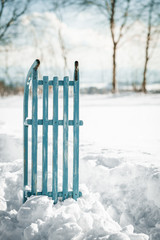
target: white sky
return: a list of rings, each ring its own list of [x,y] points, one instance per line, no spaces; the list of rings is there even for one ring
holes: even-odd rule
[[[41,59],[40,78],[43,75],[48,75],[52,77],[57,74],[61,79],[66,74],[72,75],[73,71],[74,61],[78,59],[80,66],[82,82],[100,82],[111,83],[112,63],[112,44],[109,29],[105,28],[105,24],[101,19],[94,21],[92,13],[82,12],[76,16],[73,14],[65,16],[65,22],[60,22],[52,12],[36,13],[36,12],[22,18],[21,41],[17,39],[11,47],[13,51],[9,53],[8,60],[8,64],[10,68],[10,73],[17,76],[18,74],[24,78],[32,62],[37,58]],[[118,80],[131,82],[135,79],[141,77],[140,73],[142,70],[144,63],[144,51],[145,53],[143,36],[144,27],[141,23],[137,23],[127,36],[122,39],[121,46],[117,52],[117,76]],[[59,43],[57,40],[59,26],[61,28],[62,34],[67,50],[68,64],[69,70],[64,72],[64,63],[62,58],[62,54]],[[160,52],[160,48],[157,48],[153,55],[151,60],[149,63],[149,69],[155,71],[159,71],[159,64],[158,60]],[[1,63],[1,67],[5,67],[4,55],[2,53],[0,57]],[[133,38],[133,33],[136,34],[136,38]],[[99,20],[102,24],[97,24]],[[37,24],[38,28],[33,25]],[[19,72],[15,74],[15,70]]]

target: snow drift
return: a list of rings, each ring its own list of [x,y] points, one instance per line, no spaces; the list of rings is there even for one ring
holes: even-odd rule
[[[159,147],[160,137],[160,129],[159,125],[160,115],[160,101],[158,95],[132,95],[86,96],[81,97],[81,119],[83,119],[85,124],[80,130],[81,134],[80,139],[80,186],[83,196],[76,201],[69,199],[54,205],[52,200],[45,196],[38,196],[29,198],[25,204],[22,204],[23,165],[22,154],[23,149],[22,138],[22,105],[23,101],[22,97],[16,97],[0,99],[0,113],[1,117],[0,136],[0,239],[6,240],[11,239],[19,240],[24,239],[28,240],[51,239],[79,240],[83,239],[134,240],[160,240],[160,165],[159,160],[160,152]],[[49,172],[49,182],[51,177]],[[39,172],[38,179],[41,177]],[[39,149],[41,144],[39,140]]]

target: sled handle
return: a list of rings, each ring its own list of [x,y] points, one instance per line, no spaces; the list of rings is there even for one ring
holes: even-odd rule
[[[28,72],[25,83],[26,83],[25,86],[27,84],[28,85],[31,79],[31,75],[33,71],[33,69],[38,69],[38,68],[40,64],[40,60],[38,59],[37,58],[31,66]]]
[[[36,59],[30,68],[27,75],[25,83],[24,91],[24,95],[23,106],[24,104],[23,110],[24,108],[23,117],[23,124],[25,121],[28,117],[28,110],[29,92],[29,86],[30,82],[33,77],[33,73],[36,72],[40,64],[40,61],[37,59]],[[28,184],[28,126],[24,126],[23,139],[24,137],[24,189],[23,200],[25,203],[26,197],[25,188]]]

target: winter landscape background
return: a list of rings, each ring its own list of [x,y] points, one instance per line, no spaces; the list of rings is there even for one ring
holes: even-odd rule
[[[29,0],[16,0],[8,1],[0,1],[0,240],[94,240],[160,240],[160,117],[160,72],[159,67],[160,45],[159,37],[160,31],[160,5],[159,0],[138,1],[134,0],[97,0],[93,1],[83,0],[72,1],[58,0],[37,1]],[[41,62],[39,69],[39,79],[47,75],[51,79],[57,75],[61,80],[66,74],[73,80],[74,61],[79,60],[80,78],[80,117],[84,122],[84,126],[80,127],[80,189],[82,196],[76,201],[69,199],[54,205],[52,200],[45,196],[30,197],[25,204],[22,203],[23,197],[23,89],[26,76],[31,65],[37,57]],[[41,191],[42,159],[42,129],[39,125],[38,136],[38,190]],[[59,191],[62,187],[62,155],[63,137],[62,128],[59,126]],[[72,151],[73,147],[72,132],[69,128],[69,188],[72,189],[72,178],[73,160]],[[48,189],[51,190],[52,174],[52,128],[49,126],[49,160]],[[114,69],[113,53],[115,42],[117,47],[116,53],[115,90],[113,82]],[[53,118],[53,97],[50,91],[49,104],[49,119]],[[73,93],[71,90],[69,100],[71,104],[69,111],[69,119],[73,118]],[[42,118],[42,90],[39,86],[39,117]],[[62,119],[62,91],[60,88],[60,104],[59,119]],[[31,179],[31,160],[29,160],[29,186]],[[31,128],[29,134],[29,150],[31,143]],[[144,88],[144,74],[146,79]],[[31,101],[29,114],[31,115]]]

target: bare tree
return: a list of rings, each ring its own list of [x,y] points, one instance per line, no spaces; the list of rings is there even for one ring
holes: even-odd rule
[[[1,0],[0,3],[0,43],[1,45],[9,41],[16,33],[15,28],[21,16],[27,11],[29,4],[31,1],[32,0],[27,0],[23,1],[19,0]]]
[[[56,60],[55,48],[54,45],[52,41],[47,41],[47,44],[43,44],[44,39],[43,38],[39,38],[39,35],[43,35],[44,36],[46,34],[46,36],[49,35],[50,37],[54,36],[56,40],[57,39],[60,49],[62,55],[62,58],[64,63],[64,76],[66,74],[66,71],[68,70],[67,53],[68,53],[63,34],[63,24],[62,24],[62,15],[60,11],[58,11],[58,8],[57,11],[55,11],[56,13],[57,20],[56,23],[50,25],[47,23],[47,19],[41,14],[35,18],[34,15],[29,15],[25,17],[29,21],[30,24],[28,24],[28,32],[31,32],[32,34],[31,35],[33,39],[34,45],[36,46],[34,47],[37,50],[37,52],[41,52],[41,61],[45,52],[48,52],[50,54],[47,56],[47,59],[51,55],[52,56],[52,59],[54,57],[54,66]],[[41,46],[43,44],[43,50]],[[45,45],[48,45],[46,47],[44,47]],[[46,43],[46,40],[45,40],[45,43]],[[30,36],[30,34],[28,34]],[[45,48],[45,51],[44,51]]]
[[[115,33],[115,16],[116,6],[117,0],[111,0],[110,2],[110,6],[108,6],[109,20],[110,24],[110,28],[112,40],[113,46],[113,64],[112,81],[112,91],[115,92],[117,87],[116,86],[116,56],[117,48],[118,44],[124,33],[123,30],[125,26],[127,21],[128,13],[130,2],[130,0],[127,0],[126,8],[125,9],[122,17],[123,19],[120,25],[119,29],[119,33],[117,38],[116,40]],[[106,2],[107,4],[107,1]]]
[[[68,6],[73,4],[72,2],[64,0],[58,0],[60,1],[55,0],[51,0],[51,11],[53,11],[57,17],[59,21],[58,28],[58,39],[60,47],[63,60],[64,64],[64,76],[68,70],[69,72],[68,63],[68,50],[66,46],[66,44],[63,35],[63,24],[62,26],[63,19],[63,15],[61,10],[63,9],[63,11],[64,11],[63,7]]]
[[[142,91],[146,93],[147,90],[146,89],[147,76],[148,64],[151,57],[151,53],[150,55],[149,52],[151,45],[151,40],[154,40],[152,39],[155,35],[155,34],[159,33],[160,28],[159,30],[158,30],[160,22],[160,13],[159,15],[160,7],[160,3],[155,1],[156,0],[150,0],[146,9],[145,14],[146,14],[148,19],[146,20],[147,22],[147,31],[146,35],[145,52],[145,58],[143,74]],[[154,46],[155,48],[155,45]]]
[[[62,32],[62,28],[61,24],[58,28],[58,37],[61,50],[62,54],[62,56],[64,63],[64,74],[66,74],[66,71],[68,68],[67,54],[67,50],[65,44]]]
[[[61,6],[67,6],[74,5],[79,7],[78,9],[84,10],[87,9],[92,9],[101,14],[106,19],[106,23],[108,23],[111,35],[112,42],[113,46],[112,65],[112,91],[115,92],[117,88],[116,73],[116,65],[117,53],[117,49],[121,40],[121,39],[131,27],[133,23],[131,17],[129,22],[128,20],[130,13],[130,6],[131,0],[76,0],[78,1],[70,0],[60,0],[58,5]],[[55,2],[55,0],[51,1]]]
[[[5,67],[4,71],[5,75],[5,77],[10,83],[11,80],[9,72],[8,58],[9,53],[8,55],[9,50],[8,47],[5,47]]]

